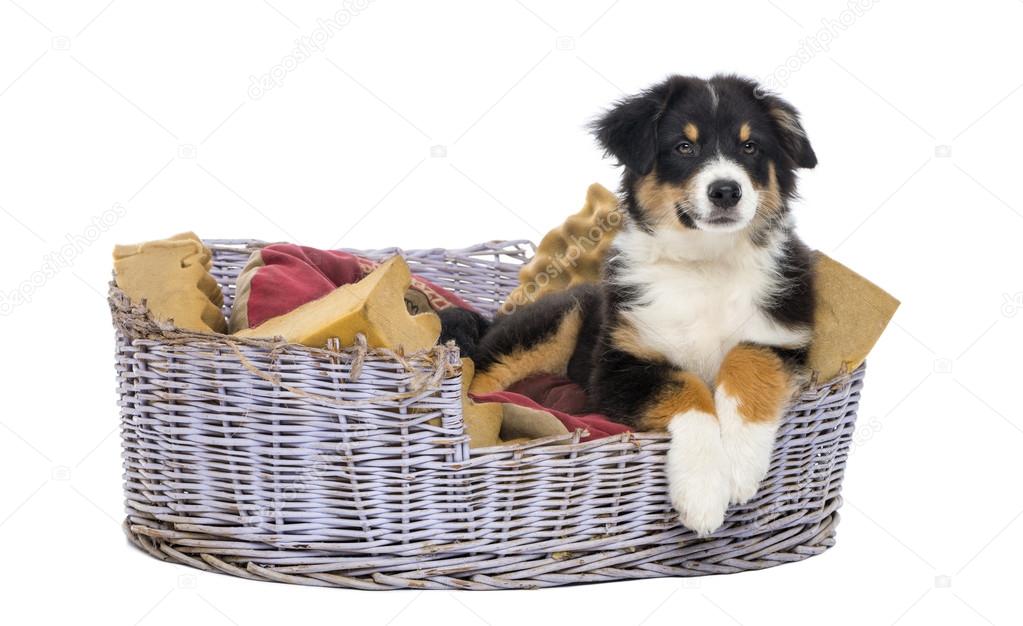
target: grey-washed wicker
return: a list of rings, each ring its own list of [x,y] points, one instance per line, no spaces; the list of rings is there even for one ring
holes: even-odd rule
[[[658,433],[624,434],[582,444],[579,433],[504,447],[469,450],[460,411],[460,373],[456,350],[444,347],[410,356],[363,348],[323,349],[186,332],[154,321],[112,286],[110,300],[117,336],[116,363],[121,407],[127,535],[136,545],[157,558],[251,579],[365,589],[422,588],[502,589],[539,587],[653,577],[706,575],[760,569],[817,555],[833,545],[843,476],[862,384],[863,369],[801,395],[784,418],[769,474],[751,503],[731,508],[723,528],[701,540],[679,524],[667,498],[663,464],[668,436]],[[518,266],[531,255],[529,242],[493,242],[462,250],[402,251],[414,272],[453,290],[484,311],[493,312],[516,283]],[[225,315],[230,311],[234,279],[257,242],[216,241],[214,273],[225,292]],[[366,254],[380,259],[398,250],[376,250]]]

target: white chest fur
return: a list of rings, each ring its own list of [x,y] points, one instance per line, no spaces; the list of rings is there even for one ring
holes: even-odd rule
[[[653,236],[631,230],[622,233],[616,242],[620,254],[624,256],[626,269],[618,277],[621,283],[638,286],[640,300],[624,317],[635,328],[642,342],[663,355],[680,368],[691,371],[712,385],[724,357],[731,348],[742,342],[788,347],[805,346],[809,340],[809,329],[793,329],[779,324],[763,312],[763,306],[779,289],[776,270],[776,246],[756,247],[742,234],[669,233]]]

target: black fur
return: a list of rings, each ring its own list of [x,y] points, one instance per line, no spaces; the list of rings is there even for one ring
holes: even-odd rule
[[[766,311],[781,324],[787,326],[808,326],[813,323],[814,307],[814,294],[812,253],[802,241],[794,237],[786,239],[782,248],[782,257],[779,263],[782,287],[776,297],[769,301],[766,306]]]
[[[667,92],[666,85],[659,85],[640,94],[620,101],[600,119],[592,124],[594,132],[600,142],[605,148],[606,154],[615,156],[620,164],[639,174],[648,174],[653,168],[657,150],[657,124],[667,104]]]
[[[673,384],[670,365],[664,361],[641,358],[617,348],[607,340],[606,334],[598,345],[599,366],[595,368],[585,382],[588,397],[605,414],[617,421],[637,428],[646,408],[669,386]]]
[[[642,297],[642,291],[639,286],[624,284],[618,280],[621,273],[625,268],[623,259],[613,255],[604,263],[602,276],[605,287],[603,291],[608,311],[612,312],[628,309]],[[608,289],[607,286],[614,286]]]
[[[448,307],[438,312],[441,323],[440,345],[452,339],[460,349],[461,356],[471,358],[475,357],[479,340],[486,334],[491,322],[482,314],[457,307]]]

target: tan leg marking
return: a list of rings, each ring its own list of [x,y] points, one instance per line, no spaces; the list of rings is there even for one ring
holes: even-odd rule
[[[739,413],[748,422],[768,422],[778,418],[783,405],[787,400],[790,393],[789,377],[780,358],[768,348],[745,345],[739,345],[732,349],[726,356],[720,368],[717,379],[717,386],[722,388],[737,401]]]
[[[582,319],[580,310],[577,306],[564,315],[557,330],[552,337],[529,349],[519,349],[503,356],[484,372],[477,372],[470,388],[471,393],[486,393],[503,390],[512,384],[529,376],[542,373],[557,374],[565,374],[570,360],[575,349]]]
[[[666,430],[668,423],[677,415],[692,410],[697,410],[714,416],[715,412],[713,396],[705,383],[697,375],[687,372],[679,372],[647,410],[645,415],[640,420],[638,426],[640,430]]]

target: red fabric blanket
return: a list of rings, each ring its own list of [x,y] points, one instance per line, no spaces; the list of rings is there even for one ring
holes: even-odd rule
[[[585,430],[589,433],[580,440],[588,441],[633,430],[627,426],[612,421],[602,414],[588,411],[586,394],[582,388],[564,376],[552,375],[538,375],[526,379],[511,386],[508,390],[483,394],[472,394],[473,399],[479,402],[505,402],[549,412],[565,425],[571,433],[578,428]]]
[[[269,319],[288,312],[303,304],[325,296],[340,286],[359,281],[377,266],[377,262],[340,251],[324,250],[291,244],[272,244],[260,250],[261,262],[250,260],[249,266],[253,272],[243,300],[235,303],[246,307],[247,326],[254,327]],[[411,313],[421,312],[426,307],[438,310],[452,306],[473,310],[469,304],[452,292],[413,274],[411,287],[406,297],[409,307],[421,309]]]

